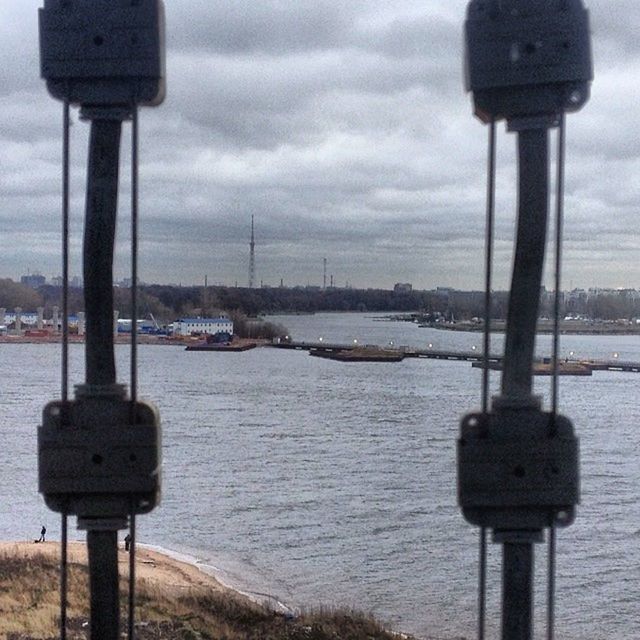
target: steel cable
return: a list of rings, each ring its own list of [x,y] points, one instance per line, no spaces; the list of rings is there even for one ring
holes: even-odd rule
[[[62,254],[63,258],[62,271],[62,337],[61,394],[62,402],[66,404],[68,400],[68,339],[69,335],[68,318],[69,280],[69,221],[70,179],[70,107],[69,100],[65,99],[63,106],[63,169],[62,186],[63,190],[62,199]],[[57,327],[53,327],[53,331],[57,331]]]
[[[69,213],[70,171],[70,107],[69,100],[65,99],[63,103],[63,142],[62,209],[62,254],[63,258],[62,273],[62,343],[61,366],[61,397],[64,408],[68,401],[68,383],[69,379],[68,366],[68,332],[69,266]],[[63,513],[61,517],[61,547],[60,570],[60,634],[61,640],[66,640],[67,611],[68,567],[68,550],[67,546],[68,520],[67,514]],[[57,332],[57,326],[52,329]]]
[[[131,356],[130,360],[131,371],[130,375],[131,397],[131,424],[134,429],[136,422],[137,382],[137,336],[138,298],[137,294],[138,284],[138,130],[138,112],[137,107],[134,103],[132,111],[131,152],[131,270],[132,275],[131,290],[132,319],[131,324]],[[136,546],[135,511],[132,507],[130,518],[129,575],[129,595],[128,636],[129,640],[134,640],[135,606],[135,552]]]
[[[490,371],[489,367],[490,351],[491,295],[492,268],[493,258],[493,240],[495,197],[495,184],[496,134],[495,120],[491,120],[489,131],[488,169],[487,186],[485,247],[485,287],[484,310],[483,353],[482,400],[482,412],[486,417],[489,407]],[[480,531],[479,554],[479,581],[478,604],[478,640],[484,640],[485,632],[486,606],[487,552],[487,527],[482,527]]]
[[[495,205],[495,174],[496,152],[496,131],[495,120],[493,118],[489,127],[488,169],[487,188],[485,246],[485,283],[484,306],[483,359],[482,394],[482,413],[487,415],[489,404],[489,392],[490,372],[489,368],[490,350],[491,298],[493,251],[494,215]]]
[[[562,244],[564,213],[564,172],[565,150],[565,116],[564,112],[560,114],[557,144],[556,208],[555,233],[555,266],[554,319],[552,362],[553,370],[551,396],[551,408],[552,418],[551,423],[552,437],[556,431],[556,416],[558,411],[559,397],[559,359],[561,271],[562,255]],[[553,522],[549,529],[548,567],[547,590],[547,640],[553,640],[555,633],[555,581],[556,553],[556,530]]]
[[[487,568],[487,527],[480,527],[479,555],[479,570],[478,615],[478,640],[484,640],[485,634],[486,606],[486,590]]]
[[[68,556],[68,517],[66,513],[61,514],[61,549],[60,572],[60,636],[61,640],[66,640],[67,614],[67,601],[68,579],[68,564],[67,560]]]
[[[562,243],[564,215],[563,207],[564,193],[564,167],[565,145],[565,117],[563,112],[560,116],[558,135],[557,162],[556,193],[555,249],[555,267],[554,320],[552,363],[553,368],[551,396],[551,410],[553,417],[552,426],[554,425],[559,403],[559,385],[558,381],[559,367],[560,302],[561,277]]]
[[[548,555],[548,563],[547,602],[547,640],[554,640],[555,615],[555,578],[556,556],[556,528],[552,524],[549,530]]]
[[[131,315],[131,363],[130,384],[131,390],[132,424],[135,424],[135,410],[137,399],[137,343],[138,291],[138,111],[137,106],[133,104],[132,113],[131,152],[131,272],[131,304],[132,308]]]
[[[136,518],[133,509],[130,518],[130,533],[129,556],[129,584],[128,605],[129,609],[128,622],[128,640],[134,640],[135,633],[134,629],[135,623],[135,604],[136,600],[135,595],[135,570],[136,548]]]

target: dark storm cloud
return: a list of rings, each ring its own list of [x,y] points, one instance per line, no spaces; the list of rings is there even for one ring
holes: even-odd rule
[[[261,1],[170,0],[166,2],[168,97],[162,108],[145,110],[141,118],[142,276],[145,281],[200,282],[206,272],[212,282],[246,282],[250,216],[255,215],[258,281],[320,284],[322,257],[341,284],[390,286],[401,279],[420,287],[443,285],[480,288],[485,189],[486,129],[474,117],[462,80],[462,26],[466,2],[438,0]],[[568,119],[566,233],[567,278],[583,286],[598,284],[640,286],[636,211],[640,146],[636,140],[640,49],[635,32],[640,13],[635,1],[589,1],[593,27],[596,76],[589,105]],[[52,275],[60,272],[56,235],[59,222],[60,105],[48,97],[38,69],[37,0],[4,0],[0,6],[0,55],[3,61],[0,100],[0,216],[4,229],[2,275],[18,276],[27,267]],[[501,286],[508,282],[515,212],[515,138],[500,127],[495,273]],[[88,127],[73,115],[73,224],[77,273]],[[117,274],[126,275],[128,227],[128,132],[125,128]]]

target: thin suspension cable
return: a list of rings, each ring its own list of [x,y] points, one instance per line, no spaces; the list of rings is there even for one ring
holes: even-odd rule
[[[478,640],[484,640],[485,634],[486,604],[486,588],[487,566],[487,527],[481,527],[480,531],[479,554],[479,579],[478,602]]]
[[[131,339],[131,378],[130,383],[131,389],[132,423],[135,423],[135,408],[137,400],[137,334],[138,300],[137,292],[138,286],[138,110],[135,104],[132,111],[131,188],[131,293],[132,316]]]
[[[554,640],[555,614],[555,590],[556,548],[556,527],[552,524],[549,529],[548,560],[547,604],[547,640]]]
[[[496,130],[494,118],[492,119],[489,129],[488,167],[486,212],[485,255],[485,288],[484,311],[483,352],[482,396],[482,413],[486,415],[489,409],[489,396],[490,374],[489,364],[490,354],[491,291],[493,254],[493,233],[494,225],[495,191]],[[479,547],[478,624],[478,640],[484,640],[485,634],[486,601],[487,559],[487,527],[481,527]]]
[[[132,510],[130,517],[130,536],[131,536],[129,548],[129,584],[128,605],[129,609],[128,620],[128,640],[134,640],[135,606],[135,562],[136,540],[136,519],[135,514]]]
[[[495,134],[496,128],[494,119],[492,119],[489,129],[488,171],[487,188],[486,218],[485,253],[485,281],[483,351],[482,401],[482,411],[484,415],[488,412],[489,400],[490,368],[489,370],[490,345],[491,297],[493,246],[494,213],[495,207],[495,169],[496,151]]]
[[[69,266],[69,232],[70,154],[70,107],[69,100],[65,99],[63,105],[63,157],[62,232],[62,252],[63,258],[62,273],[62,343],[61,366],[61,396],[64,408],[68,401],[69,376],[68,371],[68,332]],[[60,570],[60,640],[66,640],[67,614],[68,570],[68,519],[67,514],[63,512],[61,516],[61,547]]]
[[[69,276],[69,221],[70,177],[70,109],[69,99],[65,99],[63,106],[63,163],[62,226],[62,251],[63,261],[62,268],[63,272],[62,277],[63,281],[62,288],[62,351],[61,374],[61,392],[62,402],[66,404],[68,400],[68,343],[69,331],[68,322]],[[55,332],[58,327],[54,327]]]
[[[558,135],[557,160],[555,241],[555,270],[554,319],[552,365],[551,411],[554,418],[557,414],[559,398],[559,345],[560,323],[560,300],[561,278],[562,246],[563,227],[564,173],[565,139],[565,116],[563,111],[560,116]]]
[[[132,111],[131,171],[131,253],[132,273],[131,294],[132,316],[131,351],[131,372],[130,376],[131,396],[131,423],[135,426],[136,420],[137,386],[137,336],[138,298],[137,294],[138,284],[138,138],[138,110],[135,104]],[[129,577],[129,591],[128,640],[134,640],[135,604],[135,523],[135,509],[133,509],[130,516]]]
[[[67,543],[68,537],[68,515],[63,511],[61,518],[61,548],[60,571],[60,636],[61,640],[66,640],[67,613],[68,569],[68,547]]]

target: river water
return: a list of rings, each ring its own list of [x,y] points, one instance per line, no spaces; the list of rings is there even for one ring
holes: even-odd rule
[[[263,348],[237,354],[187,352],[178,347],[140,346],[140,393],[158,404],[163,422],[163,500],[158,510],[138,520],[140,541],[194,557],[232,586],[257,594],[268,594],[291,606],[347,605],[371,612],[398,630],[445,639],[475,636],[478,531],[466,524],[456,507],[455,446],[460,416],[479,406],[480,372],[467,363],[410,359],[400,363],[341,363],[310,357],[305,353]],[[558,535],[557,640],[621,640],[640,636],[640,481],[638,415],[640,374],[596,372],[591,378],[561,378],[561,408],[573,420],[581,441],[582,501],[575,524]],[[2,446],[0,457],[0,539],[35,539],[45,522],[51,539],[59,538],[59,517],[46,510],[36,488],[36,427],[44,403],[59,396],[59,346],[2,344],[0,356],[5,373],[0,401]],[[410,323],[377,321],[371,314],[321,314],[273,318],[287,327],[294,339],[423,346],[431,343],[434,349],[481,349],[481,335],[422,329]],[[621,360],[640,360],[640,337],[567,336],[562,339],[563,354],[608,358],[616,351]],[[489,545],[488,638],[498,637],[500,547]],[[543,638],[545,547],[537,546],[537,636]],[[83,381],[83,347],[71,344],[71,382]],[[117,347],[119,371],[128,375],[128,347]],[[548,398],[548,379],[538,379],[538,391]],[[538,352],[548,353],[550,338],[542,336]],[[500,350],[501,336],[495,336],[495,350]]]

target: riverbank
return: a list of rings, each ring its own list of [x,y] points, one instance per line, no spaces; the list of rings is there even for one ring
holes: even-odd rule
[[[203,344],[203,338],[194,336],[180,337],[170,337],[144,334],[139,334],[137,341],[138,344],[184,347],[195,345]],[[62,341],[62,335],[52,333],[42,336],[18,335],[4,335],[0,336],[0,344],[60,344]],[[236,338],[233,342],[233,347],[243,347],[249,344],[260,346],[271,343],[270,340],[262,338]],[[130,334],[122,334],[117,336],[114,340],[115,344],[131,344],[131,338]],[[85,341],[84,336],[80,336],[76,334],[69,334],[69,343],[74,344],[84,344]]]
[[[634,324],[600,323],[581,321],[561,321],[559,328],[560,335],[595,335],[599,336],[612,335],[640,335],[640,325]],[[467,332],[483,332],[483,327],[482,323],[464,322],[454,323],[431,323],[419,326],[441,330]],[[554,333],[554,326],[552,321],[539,321],[535,333],[549,335]],[[491,333],[506,333],[506,321],[491,321]]]
[[[137,598],[136,623],[136,636],[139,640],[190,639],[212,640],[216,639],[239,640],[262,638],[273,640],[331,639],[370,640],[397,640],[398,636],[386,630],[371,617],[349,610],[306,612],[296,615],[284,615],[229,588],[196,566],[145,547],[138,547],[136,553]],[[60,547],[58,543],[2,542],[0,546],[0,637],[10,640],[48,640],[57,637],[59,602],[58,584]],[[88,624],[88,577],[86,547],[83,543],[69,543],[68,640],[86,639]],[[121,583],[121,610],[125,619],[129,555],[121,549],[118,554]]]

